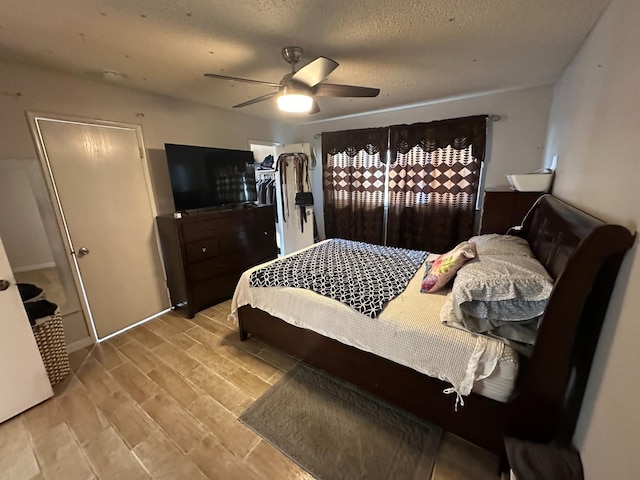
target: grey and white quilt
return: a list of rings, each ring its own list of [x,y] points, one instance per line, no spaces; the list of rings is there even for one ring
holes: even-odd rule
[[[291,287],[308,289],[341,302],[359,312],[372,318],[376,317],[383,309],[388,302],[404,291],[408,283],[425,260],[429,252],[377,245],[341,239],[332,239],[294,255],[281,259],[251,273],[249,283],[250,287]]]

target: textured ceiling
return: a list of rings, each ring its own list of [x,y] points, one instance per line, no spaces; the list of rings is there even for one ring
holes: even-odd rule
[[[556,80],[604,9],[609,0],[349,0],[3,0],[0,18],[0,59],[39,66],[159,94],[229,109],[236,104],[273,91],[271,87],[204,78],[204,72],[277,82],[290,70],[279,53],[282,47],[295,44],[306,49],[303,64],[322,54],[341,64],[328,78],[328,82],[381,88],[378,98],[318,98],[321,113],[296,118],[307,122],[474,93],[552,83]],[[289,120],[294,118],[278,112],[273,100],[241,108],[245,114]],[[104,70],[122,73],[123,79],[108,79],[103,75]]]

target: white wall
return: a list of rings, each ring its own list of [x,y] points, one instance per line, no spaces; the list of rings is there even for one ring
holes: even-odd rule
[[[318,161],[318,166],[312,173],[312,180],[316,213],[320,232],[324,237],[324,226],[322,210],[322,191],[321,144],[318,134],[325,132],[423,122],[483,114],[497,114],[502,116],[501,121],[490,123],[486,160],[486,186],[501,186],[507,184],[505,175],[511,173],[527,173],[538,169],[542,166],[545,141],[552,91],[552,86],[537,87],[507,92],[493,93],[437,102],[422,106],[393,111],[383,112],[331,121],[325,121],[301,125],[298,132],[298,141],[312,142]]]
[[[553,194],[607,221],[622,224],[635,232],[640,222],[640,145],[638,141],[640,129],[640,96],[637,89],[640,84],[640,2],[636,0],[613,0],[609,7],[559,81],[554,90],[545,160],[549,165],[554,154],[559,157]],[[580,450],[587,479],[636,479],[640,470],[640,410],[638,404],[640,385],[637,369],[640,364],[640,323],[637,318],[640,307],[640,264],[636,245],[627,255],[617,282],[600,341],[574,441]]]
[[[19,272],[55,266],[55,262],[53,256],[40,215],[25,162],[0,160],[0,236],[4,245],[9,262],[14,272]]]
[[[0,161],[6,159],[22,159],[26,162],[32,162],[38,157],[31,137],[25,112],[29,111],[137,124],[142,125],[144,139],[157,195],[156,200],[159,213],[174,211],[164,152],[164,143],[176,143],[244,149],[249,149],[249,139],[279,142],[287,142],[295,128],[276,122],[149,94],[117,86],[69,76],[58,73],[15,64],[0,63],[0,151]],[[89,335],[81,317],[65,317],[65,327],[68,343],[81,341]],[[61,238],[51,238],[52,242],[62,247]]]

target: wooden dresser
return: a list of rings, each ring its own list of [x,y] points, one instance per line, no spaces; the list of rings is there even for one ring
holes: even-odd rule
[[[277,251],[275,229],[275,210],[273,205],[256,207],[229,209],[194,213],[176,219],[172,214],[157,216],[157,223],[172,305],[176,306],[186,302],[187,316],[191,318],[200,310],[232,296],[238,280],[244,270],[252,266],[277,257]]]
[[[524,217],[534,203],[545,192],[520,192],[513,190],[508,187],[487,187],[485,191],[483,203],[480,232],[482,234],[492,233],[505,234],[509,228],[516,226],[521,224]]]

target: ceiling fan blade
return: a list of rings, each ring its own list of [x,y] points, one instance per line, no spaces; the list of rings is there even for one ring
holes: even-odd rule
[[[276,96],[278,92],[277,91],[258,97],[257,97],[247,101],[233,106],[233,108],[239,108],[243,107],[263,101],[267,100]]]
[[[211,78],[227,80],[248,83],[262,85],[275,87],[279,87],[281,85],[278,83],[269,82],[263,81],[255,80],[229,76],[215,74],[209,73],[205,73],[204,76]]]
[[[380,89],[367,87],[335,84],[324,83],[320,83],[313,88],[314,94],[319,96],[342,97],[375,97],[380,93]]]
[[[291,78],[291,80],[301,83],[309,87],[313,87],[326,78],[339,64],[333,60],[321,56],[312,61],[300,69]]]

